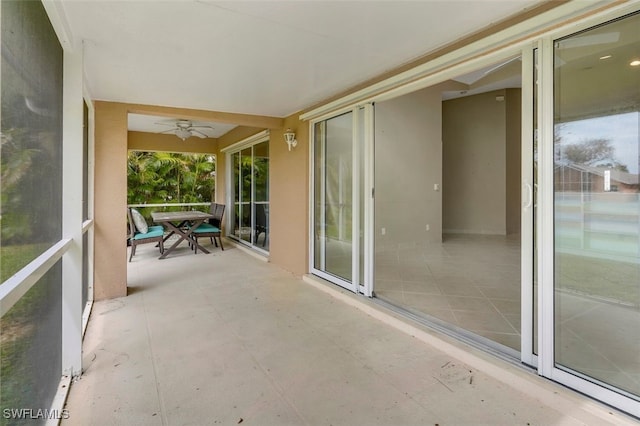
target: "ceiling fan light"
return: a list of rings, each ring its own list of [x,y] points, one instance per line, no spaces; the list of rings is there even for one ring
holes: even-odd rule
[[[191,133],[189,130],[181,128],[178,128],[176,131],[176,136],[184,141],[185,140],[193,135]]]

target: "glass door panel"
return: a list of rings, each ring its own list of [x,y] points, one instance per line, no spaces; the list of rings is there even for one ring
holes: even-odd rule
[[[536,236],[536,208],[537,204],[536,177],[537,164],[538,86],[538,48],[530,50],[524,49],[522,57],[523,74],[522,95],[522,132],[521,175],[522,182],[521,205],[521,316],[521,337],[520,354],[522,362],[533,366],[537,365],[537,344],[536,329],[537,313]]]
[[[269,141],[266,140],[233,153],[229,157],[233,170],[232,186],[231,190],[234,207],[232,211],[233,216],[231,220],[233,231],[229,236],[254,247],[268,251],[269,245],[268,239],[269,221]]]
[[[554,112],[554,254],[555,364],[557,368],[637,398],[640,394],[640,188],[639,182],[640,124],[640,67],[632,62],[640,60],[638,49],[640,42],[640,15],[636,14],[557,41],[554,47]],[[599,42],[614,33],[617,41]]]
[[[241,197],[239,209],[240,213],[240,225],[236,235],[242,240],[249,242],[251,241],[252,227],[251,198],[252,190],[252,147],[240,151],[240,167],[239,171],[240,177],[240,185]]]
[[[353,113],[349,113],[315,124],[314,130],[315,134],[315,181],[314,201],[315,205],[314,218],[314,268],[340,278],[348,282],[352,281],[352,238],[353,154]]]
[[[355,157],[357,165],[356,169],[358,174],[358,202],[359,206],[358,213],[359,218],[358,221],[358,258],[359,280],[359,285],[364,287],[365,267],[365,245],[364,241],[365,235],[365,190],[365,142],[365,109],[360,107],[357,111],[357,135],[356,144],[357,154]]]
[[[313,192],[314,196],[313,215],[313,268],[317,270],[324,271],[325,267],[324,255],[325,249],[323,245],[326,237],[325,233],[324,218],[324,191],[325,185],[324,178],[325,174],[324,163],[324,158],[326,134],[326,122],[319,122],[314,125],[314,167]]]
[[[539,72],[538,49],[534,49],[533,80],[533,130],[532,134],[533,146],[533,156],[532,160],[533,166],[532,176],[533,182],[532,192],[533,196],[532,239],[530,243],[533,249],[532,258],[532,274],[533,286],[532,309],[532,353],[537,356],[538,354],[538,263],[537,224],[538,186],[538,129],[539,119],[538,114],[539,98],[538,100],[539,88],[538,80],[539,78]]]
[[[240,152],[236,152],[230,155],[231,161],[231,167],[233,171],[233,184],[231,190],[233,193],[233,206],[231,222],[233,225],[233,230],[231,234],[235,236],[239,236],[241,211],[240,207],[241,205],[241,199],[240,197],[242,192],[240,189]]]
[[[253,244],[268,250],[269,244],[268,238],[269,224],[269,146],[268,142],[263,142],[258,144],[253,147],[254,195],[254,200],[253,207],[254,211]]]

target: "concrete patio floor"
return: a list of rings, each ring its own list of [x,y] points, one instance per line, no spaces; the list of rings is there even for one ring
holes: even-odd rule
[[[70,416],[62,425],[405,425],[491,424],[508,425],[638,424],[632,418],[516,366],[417,325],[364,298],[312,279],[302,280],[227,243],[224,251],[212,247],[212,253],[193,255],[183,246],[162,261],[152,245],[140,246],[128,269],[129,297],[95,302],[84,341],[84,374],[72,384],[66,407]]]

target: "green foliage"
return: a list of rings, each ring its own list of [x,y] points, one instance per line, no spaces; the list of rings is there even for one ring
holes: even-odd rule
[[[52,242],[60,238],[61,207],[61,152],[59,148],[60,140],[55,132],[41,131],[28,131],[23,128],[7,127],[2,130],[0,144],[0,207],[0,239],[3,245],[17,245],[41,242]]]
[[[30,262],[49,248],[50,248],[50,244],[46,243],[38,243],[36,244],[6,245],[0,245],[0,257],[1,261],[0,274],[0,282],[4,283],[9,278],[16,273]]]
[[[182,154],[162,152],[141,152],[131,151],[128,156],[128,204],[190,203],[209,202],[213,201],[215,185],[215,160],[211,154]]]
[[[38,149],[28,148],[27,137],[24,130],[12,128],[2,131],[0,143],[2,153],[0,167],[0,205],[3,206],[1,218],[2,218],[1,237],[4,244],[17,240],[25,239],[30,237],[32,230],[29,225],[29,218],[19,206],[24,205],[25,193],[23,187],[33,169],[34,157],[38,154]]]
[[[0,320],[0,378],[0,407],[7,408],[39,406],[42,401],[47,401],[51,383],[51,376],[55,376],[56,372],[42,371],[41,366],[48,363],[59,347],[54,344],[61,337],[52,330],[60,330],[50,321],[59,317],[61,287],[61,271],[59,263],[25,294]],[[2,265],[0,280],[4,281],[24,266],[26,261],[34,258],[45,250],[46,246],[42,244],[26,244],[0,247],[0,254]],[[58,304],[51,302],[58,299]]]

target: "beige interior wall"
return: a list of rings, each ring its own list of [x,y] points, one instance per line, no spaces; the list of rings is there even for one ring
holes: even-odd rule
[[[125,104],[95,101],[95,138],[94,231],[94,298],[98,300],[126,296],[127,292],[127,273],[126,269],[127,257],[126,235],[127,177],[126,167],[127,149],[127,109]]]
[[[505,186],[506,170],[506,110],[505,90],[501,90],[450,100],[443,102],[443,187],[444,233],[506,234],[506,190]]]
[[[376,103],[375,108],[375,227],[376,247],[393,246],[403,243],[421,243],[433,241],[441,241],[442,231],[442,191],[434,189],[434,185],[442,185],[442,116],[441,87],[432,87],[387,101]],[[429,224],[429,231],[425,230]]]
[[[521,158],[522,150],[521,123],[522,119],[521,108],[521,89],[506,89],[506,161],[506,226],[507,234],[519,234],[521,226]]]

